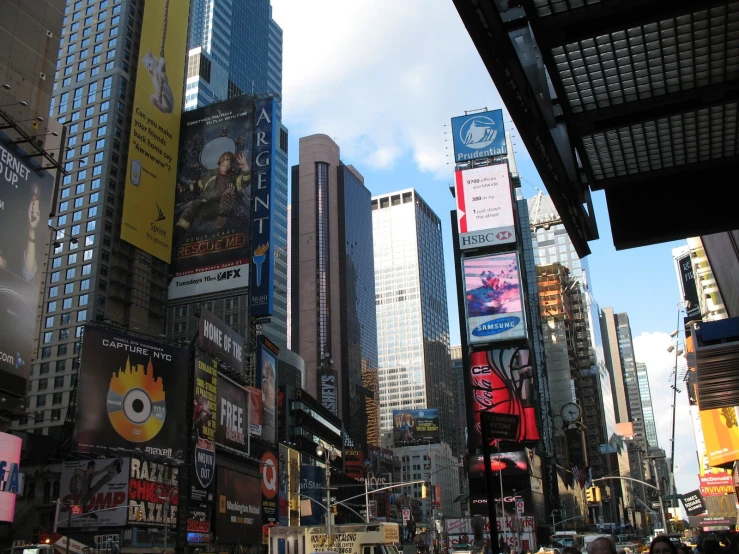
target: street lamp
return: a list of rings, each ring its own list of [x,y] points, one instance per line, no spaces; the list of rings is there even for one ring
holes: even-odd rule
[[[325,508],[326,510],[326,521],[327,539],[330,547],[332,542],[331,503],[331,488],[330,484],[331,468],[331,462],[335,460],[338,455],[338,451],[331,446],[327,447],[320,443],[316,448],[316,455],[325,461],[325,471],[327,495]]]

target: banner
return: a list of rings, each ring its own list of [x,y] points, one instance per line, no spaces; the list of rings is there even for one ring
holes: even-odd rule
[[[455,163],[460,163],[481,158],[506,155],[507,151],[502,110],[495,110],[451,118]]]
[[[507,162],[455,172],[455,197],[457,205],[457,216],[459,235],[459,245],[461,249],[476,248],[516,242],[514,214],[509,171]]]
[[[739,460],[739,427],[736,423],[736,407],[727,407],[700,411],[700,417],[709,465],[713,467],[720,467],[727,466],[735,461]]]
[[[300,491],[301,499],[306,499],[301,504],[301,516],[300,518],[301,526],[320,525],[323,519],[324,508],[325,504],[322,499],[325,494],[325,469],[317,466],[300,465]]]
[[[257,349],[257,375],[256,382],[260,386],[262,394],[262,407],[263,411],[262,428],[262,438],[265,442],[272,443],[276,442],[277,432],[277,421],[276,417],[277,413],[276,397],[277,377],[277,358],[278,350],[276,346],[264,336],[259,336],[257,340],[258,344]]]
[[[684,508],[688,516],[695,516],[706,513],[706,506],[700,490],[695,490],[681,496],[681,500]]]
[[[186,67],[188,23],[190,1],[147,0],[144,10],[134,97],[132,128],[129,142],[128,161],[121,230],[122,239],[167,263],[171,261],[174,193],[177,167],[184,78]]]
[[[127,516],[130,458],[105,458],[94,460],[80,460],[64,462],[62,466],[60,493],[61,504],[58,526],[76,528],[95,526],[95,527],[126,526]],[[82,506],[82,513],[77,515],[69,513],[71,505]]]
[[[179,503],[179,472],[178,467],[139,459],[134,457],[131,461],[131,468],[129,484],[129,498],[128,521],[129,525],[140,525],[146,527],[165,527],[174,528],[177,522],[177,515]]]
[[[686,314],[689,320],[696,317],[700,317],[701,311],[693,268],[691,255],[687,254],[686,256],[676,259],[681,283],[681,287],[683,295],[683,300],[688,302],[686,309]]]
[[[719,496],[723,496],[727,494],[731,494],[735,492],[733,478],[732,474],[726,473],[706,473],[706,474],[698,476],[700,485],[700,491],[703,497]]]
[[[218,382],[218,401],[219,411],[216,428],[215,441],[221,447],[244,454],[248,454],[247,436],[249,421],[249,392],[244,388],[220,374]]]
[[[244,364],[243,360],[244,354],[244,339],[226,323],[204,307],[200,305],[200,318],[199,323],[198,346],[201,350],[222,361],[235,371],[243,373]]]
[[[53,177],[45,170],[38,170],[30,164],[27,154],[0,130],[0,245],[0,390],[18,397],[24,397],[26,393],[26,381],[29,375],[31,359],[35,357],[33,350],[36,333],[35,327],[39,301],[39,292],[44,276],[47,254],[46,245],[49,234],[47,222],[50,215],[54,186]]]
[[[255,145],[255,157],[253,198],[252,249],[251,257],[253,264],[250,274],[251,318],[267,318],[273,314],[274,281],[274,213],[272,188],[275,182],[275,142],[279,136],[275,98],[257,100],[255,122],[257,141]]]
[[[74,440],[77,451],[109,453],[110,449],[121,448],[128,451],[138,448],[150,454],[182,459],[187,442],[187,413],[188,381],[184,373],[189,366],[188,349],[140,338],[122,331],[103,329],[88,325],[84,330],[77,399],[76,426]]]
[[[216,516],[216,532],[219,542],[225,544],[246,544],[257,545],[261,544],[261,489],[258,478],[233,471],[222,467],[218,467],[218,504]]]
[[[466,257],[462,259],[465,294],[465,309],[469,340],[469,344],[480,344],[526,338],[527,334],[523,308],[520,277],[517,252],[475,257]]]
[[[474,419],[474,437],[471,437],[473,444],[479,446],[482,442],[480,414],[485,411],[497,413],[517,415],[521,420],[515,442],[534,441],[540,438],[536,422],[534,391],[534,370],[529,350],[521,348],[509,348],[470,353],[470,367],[468,377],[472,396],[471,407]]]
[[[0,476],[0,481],[2,484],[0,495],[0,521],[13,523],[15,514],[16,496],[22,493],[22,478],[19,472],[19,468],[23,439],[20,437],[4,433],[0,433],[0,466],[3,472]]]
[[[174,231],[172,269],[173,277],[169,287],[169,300],[209,293],[249,287],[249,233],[251,228],[254,118],[255,99],[245,95],[183,113],[181,130],[182,144],[174,204]]]
[[[199,351],[195,356],[194,381],[193,412],[192,418],[195,440],[190,492],[190,499],[197,501],[212,501],[215,487],[215,474],[216,456],[215,452],[216,430],[216,423],[218,419],[218,402],[217,398],[218,382],[217,364],[213,358]]]
[[[438,409],[410,409],[408,410],[393,410],[393,440],[395,446],[404,446],[417,444],[440,443],[439,429],[439,413]]]

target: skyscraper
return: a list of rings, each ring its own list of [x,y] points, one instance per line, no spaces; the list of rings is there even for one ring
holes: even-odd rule
[[[269,0],[238,2],[231,0],[192,0],[188,40],[188,62],[186,84],[185,110],[190,110],[244,94],[275,95],[279,98],[282,91],[282,30],[272,18],[272,11]],[[262,325],[261,331],[281,347],[287,347],[287,150],[288,130],[280,125],[280,135],[274,158],[276,172],[273,197],[275,222],[274,245],[274,312],[270,322]],[[172,338],[190,340],[197,321],[192,317],[198,304],[204,304],[245,337],[248,326],[248,296],[245,288],[188,298],[168,303],[168,318],[167,335]],[[281,117],[281,106],[278,102],[278,117]]]
[[[369,443],[377,445],[379,432],[376,426],[377,348],[374,270],[372,242],[371,196],[364,184],[364,179],[355,168],[342,162],[338,145],[324,134],[300,138],[299,164],[292,168],[291,235],[291,346],[306,362],[308,392],[316,397],[322,404],[344,420],[348,436],[358,449]]]
[[[453,397],[456,401],[454,404],[455,407],[456,445],[452,445],[453,452],[457,455],[464,455],[466,448],[466,407],[464,385],[464,377],[461,345],[450,346],[451,368],[451,375],[454,388]]]
[[[636,362],[636,371],[644,421],[644,428],[647,441],[650,448],[655,448],[659,447],[655,419],[653,408],[647,368],[646,364],[640,362]]]
[[[450,373],[449,334],[441,225],[438,217],[414,189],[407,189],[372,198],[372,224],[373,230],[378,352],[380,387],[380,425],[383,436],[392,429],[392,410],[403,408],[439,408],[442,441],[456,445],[453,396],[456,389]]]

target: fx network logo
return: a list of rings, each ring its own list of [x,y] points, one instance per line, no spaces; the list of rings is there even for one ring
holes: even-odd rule
[[[489,116],[480,116],[471,118],[464,122],[459,131],[459,138],[463,144],[470,148],[479,150],[490,146],[496,139],[498,132],[495,122]]]
[[[221,272],[217,275],[217,281],[227,280],[233,278],[240,278],[240,273],[241,269],[236,269],[232,270],[229,270]]]
[[[163,211],[160,206],[156,202],[157,213],[158,213],[157,217],[154,221],[162,221],[166,219],[166,217],[163,212]]]

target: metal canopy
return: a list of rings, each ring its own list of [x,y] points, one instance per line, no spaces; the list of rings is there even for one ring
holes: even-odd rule
[[[734,186],[739,159],[737,104],[739,97],[739,2],[665,0],[453,0],[528,149],[580,255],[590,253],[586,242],[598,237],[588,203],[590,190],[605,190],[615,247],[621,249],[736,228],[739,219],[724,199]],[[552,151],[556,153],[561,163],[552,163]]]

